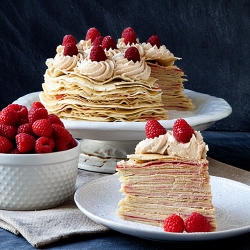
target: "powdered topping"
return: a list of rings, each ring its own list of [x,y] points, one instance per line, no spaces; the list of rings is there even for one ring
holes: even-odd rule
[[[172,131],[167,131],[167,133],[158,137],[148,139],[148,138],[138,143],[135,149],[135,154],[145,154],[152,153],[157,154],[168,155],[172,157],[179,157],[187,159],[195,159],[193,160],[201,159],[205,159],[207,151],[208,151],[208,147],[203,140],[202,134],[198,131],[195,131],[192,137],[188,143],[181,143],[177,141],[173,135]]]

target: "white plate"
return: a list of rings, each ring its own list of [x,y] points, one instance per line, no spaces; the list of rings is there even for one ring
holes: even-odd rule
[[[196,106],[196,108],[190,111],[167,111],[170,120],[162,120],[161,123],[166,129],[172,129],[175,118],[185,118],[190,125],[196,130],[202,131],[212,126],[215,122],[224,118],[231,114],[232,110],[231,106],[223,99],[185,89],[184,92],[193,102]],[[124,140],[141,140],[145,138],[145,122],[97,122],[77,121],[63,120],[65,127],[71,132],[74,137],[96,140],[105,140],[110,141],[115,140],[119,141]],[[39,92],[35,92],[19,98],[14,103],[22,104],[28,107],[35,101],[39,101]]]
[[[216,216],[218,227],[217,232],[201,233],[172,233],[164,232],[163,228],[132,222],[126,221],[118,217],[115,212],[118,207],[118,203],[121,198],[124,197],[118,190],[120,189],[120,183],[117,175],[109,175],[87,183],[77,190],[74,197],[77,205],[84,214],[94,221],[107,227],[120,232],[142,238],[161,241],[194,241],[219,239],[239,235],[245,233],[250,232],[250,186],[224,178],[211,176],[211,182],[213,201],[216,211]]]

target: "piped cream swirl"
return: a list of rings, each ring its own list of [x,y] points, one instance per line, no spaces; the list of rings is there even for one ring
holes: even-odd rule
[[[92,61],[89,59],[84,59],[77,63],[77,68],[76,66],[75,71],[85,76],[97,81],[104,81],[111,78],[113,76],[114,68],[114,63],[112,60],[108,59],[104,61],[96,62],[98,61]]]
[[[135,154],[145,154],[152,153],[157,154],[168,155],[172,157],[179,157],[187,159],[195,159],[193,160],[201,159],[205,159],[208,150],[208,146],[206,145],[200,132],[195,130],[195,134],[192,135],[192,137],[188,143],[181,143],[176,140],[171,131],[167,131],[167,133],[158,137],[152,139],[148,138],[138,143],[135,149]]]

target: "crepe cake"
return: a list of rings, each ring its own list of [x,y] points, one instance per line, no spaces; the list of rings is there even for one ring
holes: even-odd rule
[[[150,119],[164,120],[168,119],[166,108],[178,108],[184,106],[186,110],[193,107],[190,100],[182,95],[183,89],[182,80],[184,76],[180,74],[176,75],[173,81],[173,74],[169,69],[170,75],[169,79],[164,86],[162,83],[163,76],[158,79],[154,67],[160,65],[163,69],[167,65],[172,65],[177,58],[163,45],[155,44],[155,40],[150,39],[146,42],[140,43],[133,29],[129,27],[123,30],[122,37],[116,41],[110,36],[102,37],[99,31],[95,28],[89,29],[84,40],[77,41],[72,35],[66,35],[63,40],[62,44],[57,47],[55,57],[46,60],[47,69],[44,75],[44,82],[42,85],[43,90],[40,94],[40,100],[50,113],[54,113],[63,119],[93,121],[146,121]],[[167,91],[171,96],[171,105],[166,105],[167,97],[166,99]],[[173,82],[174,94],[169,91],[169,82]],[[178,100],[177,104],[173,104],[174,100]],[[173,69],[177,69],[175,65]]]
[[[203,140],[201,133],[192,129],[184,119],[178,119],[175,123],[172,131],[164,131],[158,135],[147,138],[138,143],[135,149],[135,154],[128,155],[128,160],[123,160],[118,163],[116,168],[121,184],[120,192],[125,196],[118,204],[117,213],[122,219],[162,227],[166,218],[174,214],[180,215],[184,222],[194,211],[206,217],[211,226],[211,231],[216,231],[216,226],[215,209],[212,203],[212,198],[209,173],[208,171],[209,163],[206,157],[208,147]],[[187,134],[186,139],[182,140],[183,132]]]

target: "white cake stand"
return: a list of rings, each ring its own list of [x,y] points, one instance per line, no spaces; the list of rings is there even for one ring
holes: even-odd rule
[[[79,168],[81,169],[98,172],[109,173],[114,173],[115,171],[117,161],[124,159],[126,159],[126,155],[133,153],[136,145],[139,141],[145,138],[145,126],[146,122],[92,122],[82,121],[62,120],[65,126],[71,133],[74,137],[80,139],[81,143],[82,152],[79,158]],[[196,130],[200,130],[201,131],[209,128],[217,121],[222,119],[230,115],[232,111],[231,106],[223,99],[185,89],[184,92],[189,98],[191,98],[196,107],[190,111],[174,111],[172,110],[167,112],[169,119],[160,121],[163,126],[168,130],[172,130],[175,119],[180,118],[185,118],[188,123]],[[34,101],[40,101],[39,96],[39,92],[34,92],[21,97],[14,102],[25,106],[29,108]]]

